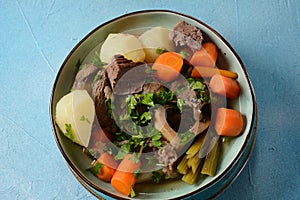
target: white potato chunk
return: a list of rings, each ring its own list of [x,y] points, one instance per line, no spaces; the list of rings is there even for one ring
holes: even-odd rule
[[[70,139],[74,142],[85,147],[88,146],[91,134],[93,121],[95,116],[95,110],[94,103],[92,99],[86,90],[74,90],[61,98],[58,102],[56,106],[56,122],[60,130]]]
[[[142,45],[139,39],[133,35],[129,34],[117,33],[119,34],[109,34],[102,46],[100,52],[100,58],[102,62],[104,62],[109,63],[113,57],[114,55],[119,54],[123,55],[126,58],[135,62],[140,61],[144,61],[145,57],[145,53],[143,49]]]
[[[174,51],[175,47],[172,40],[169,39],[169,35],[170,31],[166,28],[162,27],[154,27],[144,32],[139,38],[143,46],[146,56],[145,61],[148,62],[152,62],[156,61],[154,60],[160,55],[156,53],[156,49],[161,48],[161,49],[165,49],[169,51]]]

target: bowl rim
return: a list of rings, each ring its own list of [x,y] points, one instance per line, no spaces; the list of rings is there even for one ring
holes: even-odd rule
[[[118,16],[107,21],[99,25],[83,37],[72,49],[64,60],[57,73],[52,89],[50,100],[50,114],[51,126],[54,137],[58,147],[69,167],[78,177],[84,181],[90,186],[96,190],[100,192],[113,198],[131,199],[129,198],[123,198],[110,192],[108,192],[92,182],[83,175],[72,162],[64,151],[62,144],[60,142],[55,129],[56,124],[54,118],[54,111],[53,107],[54,95],[56,91],[58,80],[63,69],[67,62],[76,50],[92,35],[101,28],[111,23],[126,17],[132,16],[140,14],[155,13],[159,13],[172,14],[190,19],[200,24],[205,27],[209,30],[224,43],[230,50],[238,61],[246,78],[247,83],[250,89],[252,100],[252,106],[253,110],[251,123],[250,125],[249,132],[243,134],[247,134],[245,141],[242,146],[240,150],[232,162],[226,167],[222,173],[218,175],[215,179],[203,186],[185,194],[171,199],[185,198],[196,194],[203,190],[208,188],[217,183],[220,178],[225,176],[236,164],[239,160],[245,150],[250,138],[251,132],[253,130],[254,137],[252,146],[245,162],[237,174],[234,179],[238,176],[246,164],[250,156],[253,149],[256,137],[257,125],[257,115],[258,117],[256,98],[253,87],[248,74],[242,61],[238,55],[228,42],[215,30],[211,27],[202,21],[196,18],[186,14],[171,10],[163,9],[146,9],[144,10],[139,10],[131,12]],[[216,196],[223,192],[231,183],[231,182],[221,190],[216,192]]]

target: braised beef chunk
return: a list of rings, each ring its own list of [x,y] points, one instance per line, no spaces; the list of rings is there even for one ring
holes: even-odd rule
[[[176,25],[170,33],[170,36],[169,34],[170,39],[174,41],[175,45],[180,47],[185,46],[189,47],[192,51],[199,50],[201,47],[203,38],[201,30],[195,26],[192,25],[184,21],[182,21],[176,24]]]
[[[129,94],[138,93],[142,91],[142,87],[146,80],[147,75],[146,70],[146,64],[142,62],[134,62],[131,60],[126,59],[124,56],[120,55],[115,55],[111,62],[107,67],[107,72],[113,93],[119,95],[125,95]]]
[[[80,69],[76,75],[75,80],[73,84],[72,89],[86,89],[91,96],[92,90],[91,85],[93,81],[94,77],[96,74],[98,70],[99,69],[91,64],[89,64],[84,67],[85,68]]]
[[[93,85],[93,89],[92,94],[94,99],[95,105],[96,115],[101,128],[105,129],[108,131],[114,131],[114,121],[111,117],[108,104],[108,101],[111,97],[111,91],[108,78],[107,75],[106,70],[102,70],[98,72],[96,76],[100,78],[96,79]]]
[[[163,89],[164,89],[164,85],[163,87],[159,82],[148,82],[150,83],[145,83],[143,86],[143,92],[144,94],[158,92]]]

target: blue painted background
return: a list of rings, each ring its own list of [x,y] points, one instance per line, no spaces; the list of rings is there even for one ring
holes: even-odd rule
[[[145,0],[132,1],[128,0],[61,1],[55,0],[44,1],[40,0],[20,0],[10,1],[0,0],[0,128],[0,199],[94,199],[94,197],[79,184],[70,172],[57,147],[52,134],[49,113],[50,94],[56,74],[64,59],[77,42],[98,25],[113,18],[132,11],[148,9],[168,9],[184,13],[200,19],[218,31],[232,46],[240,56],[244,63],[252,81],[256,93],[258,106],[258,130],[255,148],[248,163],[238,178],[218,199],[300,199],[300,90],[300,4],[298,0],[290,1],[248,1],[244,0],[226,1],[219,0],[215,1]]]

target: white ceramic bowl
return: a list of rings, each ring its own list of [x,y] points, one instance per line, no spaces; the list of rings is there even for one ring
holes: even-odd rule
[[[63,63],[57,75],[53,88],[51,97],[50,110],[54,136],[61,152],[71,170],[80,182],[90,191],[98,197],[113,198],[119,199],[124,198],[130,198],[119,194],[113,189],[109,183],[103,182],[86,170],[91,163],[91,159],[82,152],[82,148],[69,140],[61,133],[55,123],[55,108],[58,101],[61,97],[69,92],[74,80],[76,74],[78,70],[77,63],[86,59],[90,53],[94,53],[95,49],[98,45],[104,41],[108,34],[113,32],[118,33],[158,26],[163,26],[170,29],[178,22],[183,20],[200,28],[204,35],[206,40],[210,40],[216,44],[220,50],[218,59],[218,63],[222,68],[231,70],[238,73],[238,81],[241,87],[241,94],[239,98],[231,103],[231,106],[241,112],[245,118],[246,125],[242,134],[231,142],[230,146],[223,155],[216,174],[214,177],[208,177],[200,182],[193,185],[189,185],[179,180],[161,184],[136,184],[135,188],[138,192],[138,196],[134,199],[179,199],[192,197],[204,199],[214,197],[221,193],[234,179],[240,172],[246,163],[250,155],[255,142],[257,121],[257,113],[255,95],[245,67],[237,54],[224,38],[209,26],[199,20],[187,15],[171,11],[163,10],[145,10],[124,15],[109,21],[99,26],[89,33],[77,44],[69,54]]]

